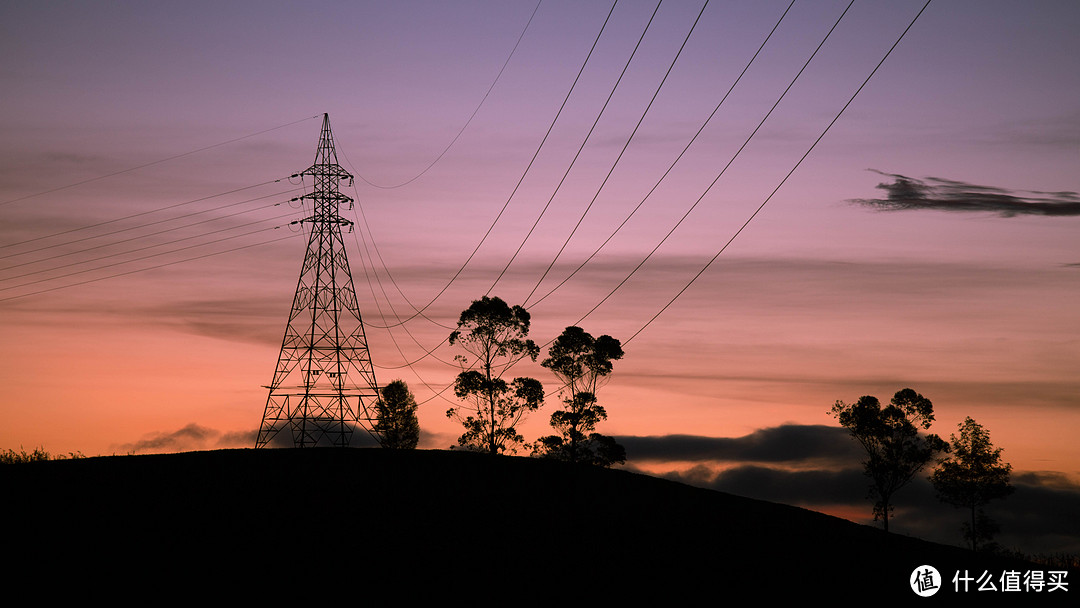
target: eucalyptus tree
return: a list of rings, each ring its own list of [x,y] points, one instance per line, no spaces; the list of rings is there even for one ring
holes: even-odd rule
[[[462,347],[468,354],[455,356],[462,370],[454,381],[454,393],[465,404],[447,409],[447,416],[460,422],[466,430],[457,440],[461,447],[496,454],[507,452],[515,453],[525,440],[517,431],[517,426],[528,414],[542,407],[544,396],[542,384],[534,378],[517,377],[508,382],[502,378],[511,366],[525,359],[536,360],[540,348],[528,337],[530,314],[521,306],[510,306],[498,297],[484,296],[461,313],[457,327],[449,336],[449,344]]]
[[[597,402],[596,391],[613,371],[613,361],[620,359],[624,353],[618,340],[606,334],[595,338],[576,325],[566,328],[549,348],[547,358],[540,364],[552,371],[562,384],[561,392],[565,409],[555,411],[551,416],[550,424],[559,434],[540,438],[534,449],[535,455],[578,463],[582,462],[602,466],[625,462],[625,449],[611,437],[592,432],[598,423],[607,419],[606,410]]]
[[[889,519],[893,510],[893,497],[897,491],[908,484],[939,453],[948,449],[948,444],[934,434],[924,435],[919,432],[928,430],[934,420],[932,402],[908,387],[895,393],[888,406],[882,407],[878,399],[872,396],[864,396],[852,405],[838,400],[831,409],[832,414],[864,448],[868,458],[863,462],[865,474],[871,479],[869,498],[875,501],[873,509],[875,520],[882,519],[885,531],[889,529]]]

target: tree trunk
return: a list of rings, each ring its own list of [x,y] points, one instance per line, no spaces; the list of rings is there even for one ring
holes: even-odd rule
[[[971,526],[970,531],[971,535],[972,551],[975,552],[977,551],[977,545],[976,512],[976,506],[973,501],[971,508]]]
[[[491,455],[498,455],[498,450],[495,438],[496,434],[495,407],[495,402],[493,390],[491,384],[492,379],[491,366],[492,368],[490,355],[485,361],[485,375],[487,382],[487,398],[490,417],[489,438],[489,450]]]

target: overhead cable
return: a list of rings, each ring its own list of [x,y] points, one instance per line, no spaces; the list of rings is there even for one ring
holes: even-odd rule
[[[635,338],[664,312],[696,281],[743,231],[768,203],[777,192],[810,154],[847,109],[910,30],[929,5],[932,0],[928,0],[871,72],[840,110],[776,187],[720,249],[690,280],[679,292],[639,329],[623,343],[628,343]]]
[[[21,201],[93,182],[156,165],[236,142],[290,126],[316,118],[321,118],[321,115],[316,115],[274,127],[189,151],[136,166],[72,183],[43,191],[0,202],[0,206]]]
[[[490,295],[522,250],[553,202],[595,130],[600,120],[608,106],[654,20],[664,0],[660,0],[656,6],[616,81],[612,87],[604,103],[579,147],[551,195],[534,222],[514,253],[484,295]],[[690,33],[695,28],[702,13],[699,13],[698,17],[691,28]],[[702,12],[709,2],[707,0],[702,8]]]
[[[373,187],[381,189],[393,189],[408,185],[423,175],[442,159],[469,126],[496,85],[516,51],[536,14],[543,0],[539,0],[525,26],[496,76],[481,100],[462,127],[437,157],[415,176],[400,183],[392,185],[382,185],[374,183],[359,173],[355,173],[361,180]]]
[[[566,106],[569,99],[576,87],[586,66],[607,26],[619,0],[615,0],[589,51],[570,88],[535,152],[508,198],[474,249],[450,279],[428,303],[419,308],[416,313],[400,322],[406,323],[416,318],[442,296],[458,278],[477,253],[503,215],[534,163]]]
[[[574,270],[551,290],[531,305],[529,301],[548,275],[593,206],[631,142],[645,117],[644,113],[623,146],[617,158],[559,250],[527,296],[522,305],[528,308],[544,300],[576,274],[603,249],[636,213],[651,196],[685,154],[711,121],[776,31],[796,1],[792,0],[746,65],[721,99],[693,136],[646,195],[606,239]],[[659,87],[649,104],[650,108],[659,91]],[[669,66],[668,74],[672,70]]]

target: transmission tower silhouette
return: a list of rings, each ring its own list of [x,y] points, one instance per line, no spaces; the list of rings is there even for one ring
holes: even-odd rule
[[[338,164],[328,114],[324,114],[314,165],[297,175],[312,178],[313,190],[299,198],[312,202],[312,214],[298,222],[309,226],[310,235],[279,357],[274,374],[255,447],[266,447],[281,431],[290,431],[293,447],[348,446],[356,424],[373,434],[378,388],[341,233],[342,226],[352,226],[352,222],[339,216],[339,205],[354,201],[340,192],[340,181],[354,178]]]

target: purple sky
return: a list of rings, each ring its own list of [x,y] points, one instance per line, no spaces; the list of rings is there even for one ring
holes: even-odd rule
[[[493,284],[550,198],[553,203],[492,293],[514,304],[523,302],[599,188],[699,13],[700,3],[664,3],[563,187],[551,197],[657,5],[620,1],[559,120],[515,196],[509,197],[559,108],[612,5],[544,0],[496,86],[484,97],[536,7],[536,2],[276,3],[7,3],[0,7],[0,133],[0,375],[5,387],[0,445],[97,454],[253,444],[303,253],[303,238],[282,238],[303,211],[284,204],[299,186],[274,181],[306,168],[313,158],[321,113],[329,112],[343,166],[356,174],[356,236],[345,236],[380,383],[402,377],[417,394],[426,447],[447,447],[460,432],[444,415],[454,368],[422,355],[450,332],[422,319],[386,331],[414,305],[427,304],[463,264],[508,198],[507,210],[461,275],[425,313],[445,326]],[[685,221],[633,277],[580,325],[624,340],[627,353],[599,397],[611,416],[601,431],[620,436],[694,435],[735,438],[782,425],[831,425],[830,404],[912,387],[934,401],[938,432],[947,436],[968,415],[985,425],[1018,471],[1080,483],[1080,379],[1080,256],[1076,193],[1080,188],[1079,4],[968,1],[934,2],[819,145],[739,237],[662,316],[626,343],[712,258],[794,166],[920,10],[924,2],[857,2],[768,120]],[[596,258],[549,298],[532,306],[593,251],[644,197],[706,119],[783,12],[788,2],[710,2],[625,155],[531,304],[534,338],[543,344],[577,321],[630,273],[717,177],[844,10],[846,2],[797,2],[731,95],[671,173]],[[675,471],[705,484],[735,464],[724,457],[650,462],[652,472]],[[522,429],[529,439],[544,433],[551,403]],[[424,175],[397,189],[432,163],[485,101],[455,144]],[[144,212],[154,213],[47,238],[42,237]],[[295,124],[177,158],[171,157],[291,123]],[[896,194],[904,182],[921,186],[914,201]],[[435,355],[449,362],[457,352],[444,344]],[[181,263],[186,259],[248,245],[242,250]],[[554,383],[538,365],[522,371]]]

